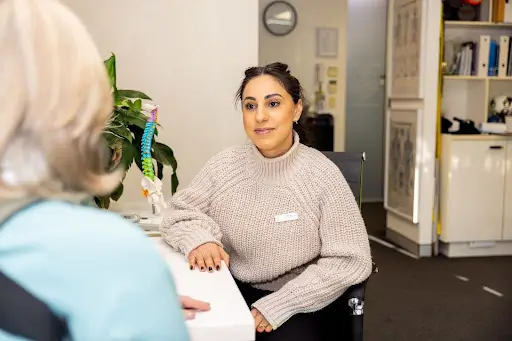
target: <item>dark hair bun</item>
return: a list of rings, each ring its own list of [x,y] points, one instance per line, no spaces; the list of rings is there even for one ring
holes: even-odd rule
[[[290,74],[290,70],[288,69],[288,65],[283,63],[278,62],[274,62],[265,66],[266,69],[276,70]]]
[[[250,77],[250,76],[258,73],[258,69],[260,68],[256,67],[250,67],[245,70],[245,75],[246,77]]]

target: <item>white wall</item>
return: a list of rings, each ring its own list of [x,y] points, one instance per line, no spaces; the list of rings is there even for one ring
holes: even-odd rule
[[[146,93],[160,106],[159,119],[164,129],[159,132],[159,139],[172,147],[178,160],[180,189],[187,185],[200,169],[208,158],[225,147],[245,141],[245,135],[241,121],[241,114],[234,104],[234,95],[247,67],[256,65],[258,61],[258,0],[195,0],[191,1],[179,0],[156,1],[138,0],[63,0],[81,17],[97,44],[102,55],[106,59],[112,51],[117,55],[118,83],[119,88],[137,89]],[[117,205],[126,208],[145,201],[141,194],[140,183],[140,172],[135,165],[125,179],[125,193]],[[166,170],[164,182],[166,194],[170,195],[170,170]]]
[[[298,16],[298,22],[294,31],[285,37],[276,37],[270,34],[263,25],[262,16],[265,6],[273,0],[260,0],[259,36],[259,63],[263,64],[278,61],[288,64],[292,74],[299,79],[307,93],[308,98],[312,101],[315,90],[314,84],[315,71],[314,64],[322,62],[327,66],[331,65],[339,67],[336,109],[331,109],[326,106],[326,110],[333,114],[335,121],[335,151],[343,151],[345,144],[345,108],[346,86],[346,42],[347,12],[347,0],[286,0],[296,8]],[[338,28],[339,32],[338,58],[316,58],[316,27],[327,27]]]

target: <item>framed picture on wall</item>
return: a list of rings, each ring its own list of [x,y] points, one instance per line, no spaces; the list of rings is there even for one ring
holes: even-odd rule
[[[338,55],[338,28],[323,28],[321,27],[316,29],[316,53],[317,57],[326,58],[336,58]]]
[[[425,23],[423,19],[423,7],[427,5],[425,1],[417,0],[395,0],[391,19],[392,23],[391,71],[391,97],[400,98],[423,98],[423,91],[421,82],[423,61],[422,57],[423,35],[423,27]]]
[[[387,131],[386,155],[385,174],[385,182],[384,205],[387,210],[408,220],[415,224],[418,223],[419,199],[419,160],[421,160],[421,129],[420,125],[422,114],[421,109],[391,109],[386,125]]]

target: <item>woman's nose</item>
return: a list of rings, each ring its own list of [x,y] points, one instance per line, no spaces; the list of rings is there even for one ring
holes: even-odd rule
[[[265,108],[263,108],[259,107],[256,114],[256,121],[259,123],[264,122],[268,120],[268,116],[266,111]]]

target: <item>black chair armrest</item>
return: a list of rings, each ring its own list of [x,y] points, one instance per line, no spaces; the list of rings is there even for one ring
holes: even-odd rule
[[[347,339],[345,340],[354,341],[363,341],[364,321],[364,305],[366,289],[367,284],[371,275],[367,279],[360,283],[349,287],[342,296],[341,299],[345,307],[343,312],[345,323],[349,325],[344,326],[348,332]],[[372,263],[372,273],[378,272],[378,269],[375,263]]]

